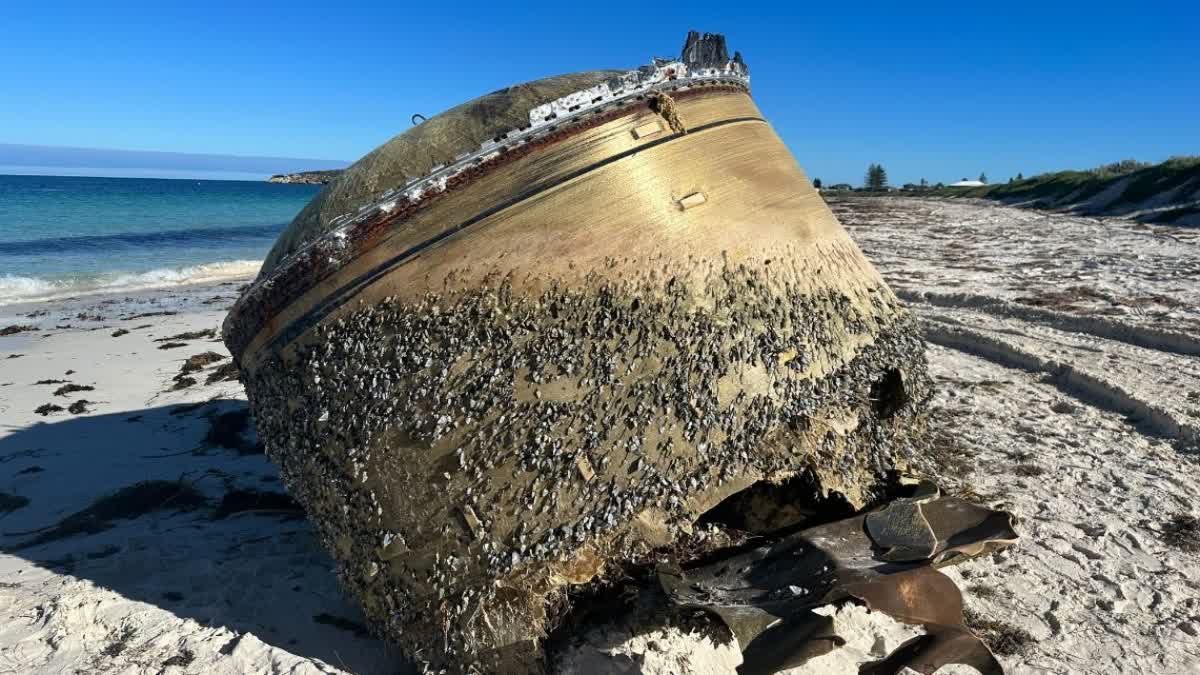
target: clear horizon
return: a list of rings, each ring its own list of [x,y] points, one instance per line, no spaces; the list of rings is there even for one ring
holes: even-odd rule
[[[723,32],[749,64],[755,99],[809,175],[826,183],[860,184],[868,163],[884,164],[892,182],[948,182],[985,173],[994,182],[1016,175],[1094,166],[1126,158],[1157,162],[1174,155],[1200,153],[1200,64],[1193,32],[1200,10],[1187,3],[1157,3],[1132,14],[1120,7],[1088,6],[1086,10],[1042,4],[849,7],[780,5],[735,13],[726,3],[696,3],[682,19],[673,8],[611,6],[603,15],[560,4],[536,8],[476,8],[454,15],[434,4],[403,8],[380,4],[308,5],[294,2],[245,6],[219,3],[197,7],[128,2],[118,7],[36,5],[11,15],[0,43],[0,60],[17,66],[0,73],[0,143],[270,158],[326,157],[350,163],[407,127],[412,113],[429,115],[509,84],[561,72],[611,67],[634,68],[655,55],[674,55],[688,29]],[[307,164],[288,171],[328,168]]]
[[[323,169],[342,168],[350,163],[345,161],[307,158],[253,156],[208,153],[204,154],[118,149],[12,144],[0,143],[0,174],[15,175],[74,176],[221,180],[262,180],[274,174]]]
[[[248,172],[179,170],[173,171],[136,167],[108,169],[89,167],[68,167],[12,166],[0,165],[0,176],[61,177],[116,178],[163,180],[195,180],[260,182],[274,174],[261,174]]]

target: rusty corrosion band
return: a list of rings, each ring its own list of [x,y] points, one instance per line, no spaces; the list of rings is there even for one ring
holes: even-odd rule
[[[374,267],[332,292],[310,310],[277,333],[264,347],[269,350],[278,350],[284,348],[342,304],[346,298],[411,260],[426,250],[499,212],[512,207],[536,195],[637,153],[681,138],[685,134],[673,134],[668,136],[622,152],[564,175],[550,183],[525,191],[506,201],[489,208],[468,219],[408,248]],[[764,119],[756,117],[738,117],[706,124],[687,130],[692,134],[736,123],[767,123]]]
[[[426,195],[415,201],[400,206],[390,213],[378,214],[350,225],[344,239],[349,247],[348,254],[333,261],[321,245],[328,234],[290,256],[273,272],[264,278],[257,279],[235,304],[224,326],[224,333],[236,359],[240,359],[243,353],[265,327],[274,315],[376,244],[386,228],[398,221],[404,221],[443,196],[464,186],[471,181],[504,165],[587,130],[627,115],[639,108],[654,112],[646,95],[640,95],[627,104],[608,111],[594,112],[585,120],[551,129],[547,135],[506,151],[498,157],[467,170],[451,179],[444,190]],[[749,92],[745,86],[723,83],[696,86],[683,90],[669,90],[676,100],[722,91]],[[647,148],[672,140],[678,133],[641,146]],[[711,128],[713,124],[694,127],[693,132]],[[523,195],[512,203],[528,197]]]

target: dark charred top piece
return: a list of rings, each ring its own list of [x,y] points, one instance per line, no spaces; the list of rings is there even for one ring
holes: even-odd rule
[[[680,60],[692,68],[716,67],[725,65],[730,59],[728,53],[724,36],[720,34],[702,33],[692,30],[688,34],[681,52]]]

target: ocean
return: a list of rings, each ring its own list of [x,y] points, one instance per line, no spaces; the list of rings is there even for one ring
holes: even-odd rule
[[[0,304],[104,291],[130,290],[253,275],[276,238],[290,220],[317,193],[319,186],[243,181],[0,175]]]

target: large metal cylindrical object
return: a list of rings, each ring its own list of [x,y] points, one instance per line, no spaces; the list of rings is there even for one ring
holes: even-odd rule
[[[741,57],[701,61],[686,50],[681,60],[632,71],[585,73],[514,86],[431,118],[360,160],[299,215],[226,323],[226,339],[241,364],[261,437],[339,564],[342,582],[361,602],[371,623],[416,658],[461,669],[537,670],[546,625],[567,608],[563,591],[664,551],[705,511],[755,482],[810,472],[823,490],[840,493],[856,507],[869,502],[919,441],[924,425],[916,405],[927,389],[922,346],[911,319],[832,214],[750,97]]]

